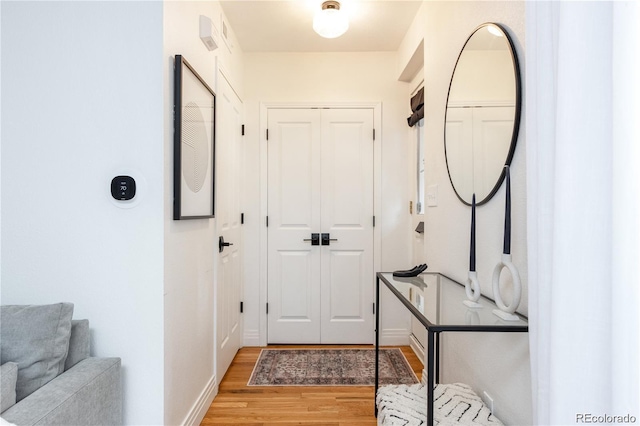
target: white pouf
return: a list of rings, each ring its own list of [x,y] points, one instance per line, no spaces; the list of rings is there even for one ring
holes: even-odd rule
[[[491,414],[490,410],[468,385],[460,383],[453,384],[438,384],[434,390],[434,425],[444,426],[457,425],[478,425],[503,426],[502,422]],[[427,387],[421,384],[414,385],[390,385],[379,388],[376,398],[378,410],[378,426],[415,426],[427,424]]]

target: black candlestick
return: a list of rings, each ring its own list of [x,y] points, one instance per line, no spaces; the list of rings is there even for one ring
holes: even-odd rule
[[[474,192],[472,199],[471,225],[470,248],[470,262],[469,271],[476,271],[476,260],[475,237],[475,211],[476,205],[475,194]]]
[[[510,254],[511,228],[511,207],[510,184],[510,175],[509,166],[505,166],[506,182],[505,210],[504,237],[503,254]]]

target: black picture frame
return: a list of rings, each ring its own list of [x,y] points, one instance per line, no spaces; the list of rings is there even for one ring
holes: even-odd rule
[[[214,92],[182,55],[176,55],[174,67],[174,207],[173,220],[197,219],[215,218],[215,130],[216,96]]]

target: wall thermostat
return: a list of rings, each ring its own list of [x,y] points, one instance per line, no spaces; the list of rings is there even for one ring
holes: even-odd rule
[[[111,193],[114,199],[124,201],[133,199],[136,193],[136,183],[134,179],[130,176],[116,176],[111,182]]]

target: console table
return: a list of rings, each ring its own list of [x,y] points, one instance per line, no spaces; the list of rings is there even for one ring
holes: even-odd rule
[[[433,426],[434,416],[433,397],[434,387],[439,381],[440,347],[440,333],[447,332],[528,332],[528,322],[526,317],[519,315],[518,321],[505,321],[493,314],[492,310],[497,308],[495,302],[484,296],[479,299],[480,308],[469,308],[463,302],[466,298],[464,285],[442,274],[433,272],[425,272],[416,277],[406,278],[394,277],[391,272],[377,272],[376,278],[375,361],[375,394],[377,395],[379,384],[379,341],[380,301],[380,281],[386,286],[427,330],[427,402],[427,426]],[[376,417],[378,411],[376,406]]]

